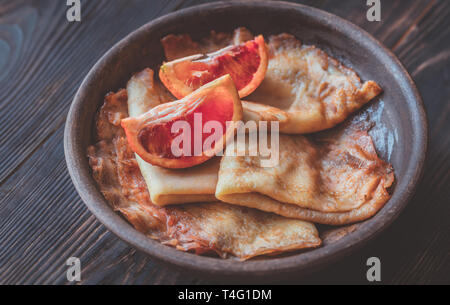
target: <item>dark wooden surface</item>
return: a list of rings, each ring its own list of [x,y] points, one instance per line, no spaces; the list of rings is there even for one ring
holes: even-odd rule
[[[82,23],[67,23],[65,1],[45,0],[0,0],[0,231],[0,284],[66,284],[66,260],[74,255],[82,260],[82,284],[200,284],[211,283],[206,279],[196,278],[161,266],[143,253],[125,244],[98,222],[81,201],[72,184],[66,169],[63,150],[63,131],[65,119],[72,98],[82,79],[99,57],[117,41],[136,28],[161,15],[207,1],[82,0]],[[309,0],[299,2],[317,7],[338,15],[364,28],[395,52],[414,78],[424,99],[430,124],[430,144],[424,177],[413,200],[397,221],[384,233],[368,245],[337,263],[304,278],[289,282],[301,284],[351,283],[362,284],[367,283],[365,261],[374,255],[381,259],[383,284],[450,284],[450,37],[450,0],[382,0],[382,22],[367,22],[365,0]]]

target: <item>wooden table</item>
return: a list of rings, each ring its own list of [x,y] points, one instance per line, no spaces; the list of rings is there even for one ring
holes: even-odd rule
[[[66,168],[63,150],[63,132],[66,115],[72,99],[84,76],[104,52],[131,31],[157,17],[204,1],[168,1],[82,0],[82,22],[69,24],[66,19],[66,1],[42,0],[0,1],[0,144],[0,284],[66,284],[66,260],[73,256],[80,258],[82,265],[82,284],[185,284],[210,283],[205,279],[200,279],[168,269],[153,262],[151,258],[123,242],[105,228],[87,209],[74,189]],[[310,0],[300,2],[334,13],[364,28],[396,53],[416,82],[426,105],[430,126],[430,144],[424,177],[415,197],[401,216],[388,230],[364,248],[337,263],[294,283],[366,283],[366,259],[372,256],[380,257],[382,265],[382,282],[388,284],[413,284],[450,283],[450,0],[382,0],[382,22],[369,22],[366,18],[366,0]]]

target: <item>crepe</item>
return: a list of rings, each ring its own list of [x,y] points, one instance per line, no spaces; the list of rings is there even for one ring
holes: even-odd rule
[[[114,94],[108,94],[105,99],[105,103],[100,110],[96,122],[96,137],[97,143],[88,148],[88,156],[93,176],[100,188],[104,196],[114,209],[123,213],[136,229],[142,232],[149,232],[155,225],[154,217],[150,214],[142,207],[134,202],[130,202],[122,192],[121,184],[117,172],[117,154],[113,142],[115,138],[125,137],[124,130],[120,127],[120,120],[127,117],[127,94],[126,90],[122,90]]]
[[[255,92],[243,101],[244,119],[258,121],[280,121],[280,132],[285,133],[302,134],[315,132],[331,128],[342,122],[352,113],[381,93],[381,89],[374,81],[369,81],[362,84],[357,74],[351,69],[346,67],[317,47],[304,45],[292,35],[286,34],[280,34],[269,38],[268,42],[269,56],[268,68],[265,79]],[[162,39],[162,44],[168,61],[191,55],[208,53],[222,48],[227,45],[242,43],[254,37],[246,28],[238,28],[233,36],[222,33],[211,32],[210,36],[199,42],[194,42],[189,35],[170,35]]]
[[[351,69],[346,67],[317,47],[304,45],[292,35],[286,34],[280,34],[269,38],[268,45],[270,56],[267,74],[261,85],[248,99],[279,108],[287,113],[288,121],[280,124],[280,130],[286,133],[310,133],[331,128],[342,122],[352,113],[359,109],[365,104],[381,93],[381,89],[374,81],[369,81],[362,84],[357,74]]]
[[[345,128],[307,137],[300,135],[280,135],[279,141],[280,161],[276,167],[262,167],[260,156],[226,156],[222,158],[216,192],[216,197],[222,201],[274,213],[285,216],[323,224],[340,225],[361,221],[374,215],[388,200],[390,196],[387,190],[395,180],[392,166],[378,158],[372,140],[366,131],[359,126],[350,126]]]
[[[197,54],[205,54],[213,52],[231,45],[237,45],[253,39],[253,34],[245,28],[241,27],[236,29],[232,35],[227,33],[218,33],[214,31],[211,31],[209,36],[205,37],[199,42],[193,41],[190,35],[186,34],[177,35],[171,34],[164,37],[161,41],[167,61],[172,61],[181,58]]]
[[[167,169],[152,165],[144,161],[137,155],[136,158],[142,173],[147,183],[151,199],[153,203],[161,206],[173,204],[214,201],[216,200],[214,195],[217,182],[217,176],[220,164],[220,158],[214,158],[198,166],[181,170]],[[130,116],[138,116],[146,112],[159,104],[169,102],[174,100],[161,83],[154,81],[154,72],[150,69],[146,69],[132,77],[127,86],[128,96],[128,108]]]
[[[97,137],[98,143],[88,148],[88,156],[94,178],[103,194],[115,210],[120,211],[136,229],[159,241],[183,251],[190,251],[199,254],[214,252],[225,258],[230,254],[242,260],[261,255],[273,254],[300,249],[319,246],[321,241],[313,224],[251,209],[217,202],[190,204],[179,206],[163,207],[153,204],[134,154],[131,150],[120,126],[120,119],[128,116],[126,108],[127,93],[123,90],[115,94],[109,94],[100,110],[97,119]],[[151,76],[151,70],[146,70],[147,76]],[[142,73],[136,77],[143,77]]]

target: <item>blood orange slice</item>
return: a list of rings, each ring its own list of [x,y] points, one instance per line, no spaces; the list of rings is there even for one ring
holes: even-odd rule
[[[151,164],[167,168],[186,168],[200,164],[211,158],[223,149],[226,141],[233,137],[235,132],[235,122],[242,119],[242,105],[233,81],[228,74],[207,84],[180,100],[160,105],[140,116],[122,120],[121,124],[125,131],[129,145],[142,159]]]
[[[182,98],[203,85],[228,73],[233,80],[241,98],[249,95],[258,87],[264,78],[267,70],[268,61],[267,48],[263,36],[260,35],[253,40],[234,46],[230,46],[215,52],[206,55],[198,54],[176,60],[162,65],[159,74],[161,80],[172,94],[178,98]]]

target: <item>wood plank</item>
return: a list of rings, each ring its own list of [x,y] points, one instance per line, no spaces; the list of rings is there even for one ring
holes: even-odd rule
[[[63,124],[69,107],[76,90],[84,77],[97,60],[115,43],[134,29],[162,14],[168,13],[179,6],[182,0],[170,1],[135,1],[131,6],[124,0],[113,6],[105,0],[83,2],[82,11],[82,22],[70,24],[66,19],[66,7],[65,2],[33,0],[15,2],[1,8],[2,14],[0,18],[0,40],[10,47],[1,49],[7,59],[7,66],[0,75],[0,87],[5,89],[0,92],[0,110],[4,119],[0,122],[0,155],[5,156],[0,165],[0,184],[4,182],[43,142]],[[111,22],[112,17],[116,22],[111,26],[103,26]]]
[[[429,118],[430,132],[430,139],[426,170],[422,183],[417,192],[416,197],[408,207],[398,224],[400,227],[396,236],[399,242],[397,246],[410,255],[406,255],[397,261],[399,267],[393,275],[393,282],[402,284],[410,282],[434,284],[450,283],[449,267],[450,223],[449,224],[450,210],[448,204],[450,200],[450,141],[448,134],[450,126],[450,3],[446,1],[436,1],[431,10],[427,11],[422,19],[417,20],[415,24],[395,48],[395,52],[414,78],[423,97]],[[414,233],[409,232],[414,227]]]
[[[448,188],[450,181],[450,140],[447,135],[450,128],[450,108],[448,103],[450,99],[450,43],[448,37],[450,37],[450,3],[443,1],[432,1],[432,5],[426,9],[420,18],[416,18],[399,40],[393,45],[395,51],[412,75],[423,97],[428,114],[430,126],[430,142],[425,174],[414,198],[400,217],[389,229],[373,242],[326,270],[314,274],[305,281],[299,281],[299,283],[365,283],[365,260],[374,255],[381,259],[383,271],[383,283],[404,284],[448,284],[450,280],[449,248],[450,238],[448,234],[450,227],[448,220],[450,213],[448,205],[450,201],[450,192]]]
[[[19,41],[17,48],[6,54],[13,59],[16,52],[24,56],[23,60],[12,63],[10,70],[15,72],[1,79],[2,93],[1,104],[2,120],[1,155],[11,157],[2,161],[0,213],[1,226],[0,233],[0,244],[9,246],[0,247],[0,283],[65,283],[65,261],[70,256],[79,256],[82,261],[87,282],[100,281],[99,277],[119,283],[141,283],[157,269],[145,254],[139,253],[106,230],[85,207],[73,187],[66,170],[62,145],[64,120],[71,100],[81,80],[98,58],[119,39],[134,29],[160,14],[166,13],[180,6],[180,1],[152,3],[142,1],[130,7],[126,5],[108,7],[105,1],[90,2],[83,6],[83,20],[80,25],[67,23],[64,19],[66,6],[58,7],[55,1],[37,2],[22,2],[1,6],[2,17],[0,31],[2,39],[12,37]],[[166,271],[155,277],[162,281],[175,282],[178,276]],[[109,27],[100,27],[112,18],[117,18],[117,28],[113,34]],[[85,47],[95,43],[99,44],[92,50]],[[141,279],[135,277],[140,271],[144,274]],[[61,18],[51,18],[58,11]],[[12,103],[16,100],[23,100],[24,104]],[[19,32],[7,32],[19,27]],[[21,24],[26,19],[32,19],[29,23]],[[28,139],[24,150],[23,139]],[[29,70],[25,78],[20,75]],[[126,272],[130,268],[132,276]]]
[[[145,254],[137,251],[108,231],[87,209],[75,191],[66,170],[62,144],[63,126],[50,138],[0,190],[8,194],[0,200],[0,217],[2,224],[0,231],[0,244],[9,246],[0,248],[0,284],[66,283],[66,260],[73,256],[80,258],[83,268],[83,283],[93,283],[100,282],[122,284],[139,283],[154,278],[166,282],[177,282],[179,275],[157,265]],[[187,283],[192,283],[193,279],[181,278]],[[29,177],[36,177],[36,179],[26,179]],[[24,188],[29,192],[23,192]]]
[[[0,154],[7,157],[0,165],[0,283],[65,283],[65,260],[71,256],[80,257],[83,268],[82,283],[139,284],[184,284],[207,283],[207,279],[198,279],[166,268],[155,263],[146,255],[122,242],[95,219],[80,200],[73,187],[65,167],[62,143],[64,119],[72,97],[81,80],[98,58],[114,43],[135,28],[160,14],[195,4],[200,1],[173,2],[135,1],[130,7],[125,0],[110,6],[104,1],[83,1],[83,20],[81,24],[69,24],[64,21],[66,5],[47,0],[43,1],[17,1],[0,4],[0,54],[7,54],[8,60],[5,65],[0,58],[0,86],[5,89],[0,92],[0,110],[5,121],[0,122]],[[450,193],[448,189],[450,166],[449,111],[449,53],[450,5],[448,1],[383,1],[383,23],[370,23],[365,18],[365,1],[354,0],[346,1],[300,1],[327,10],[358,24],[394,50],[414,77],[425,100],[430,120],[431,141],[426,174],[415,198],[392,227],[373,242],[338,263],[297,283],[365,283],[365,258],[376,256],[381,257],[384,283],[449,283],[449,212]],[[117,21],[112,27],[103,27],[112,17]],[[3,46],[6,40],[11,51]]]

